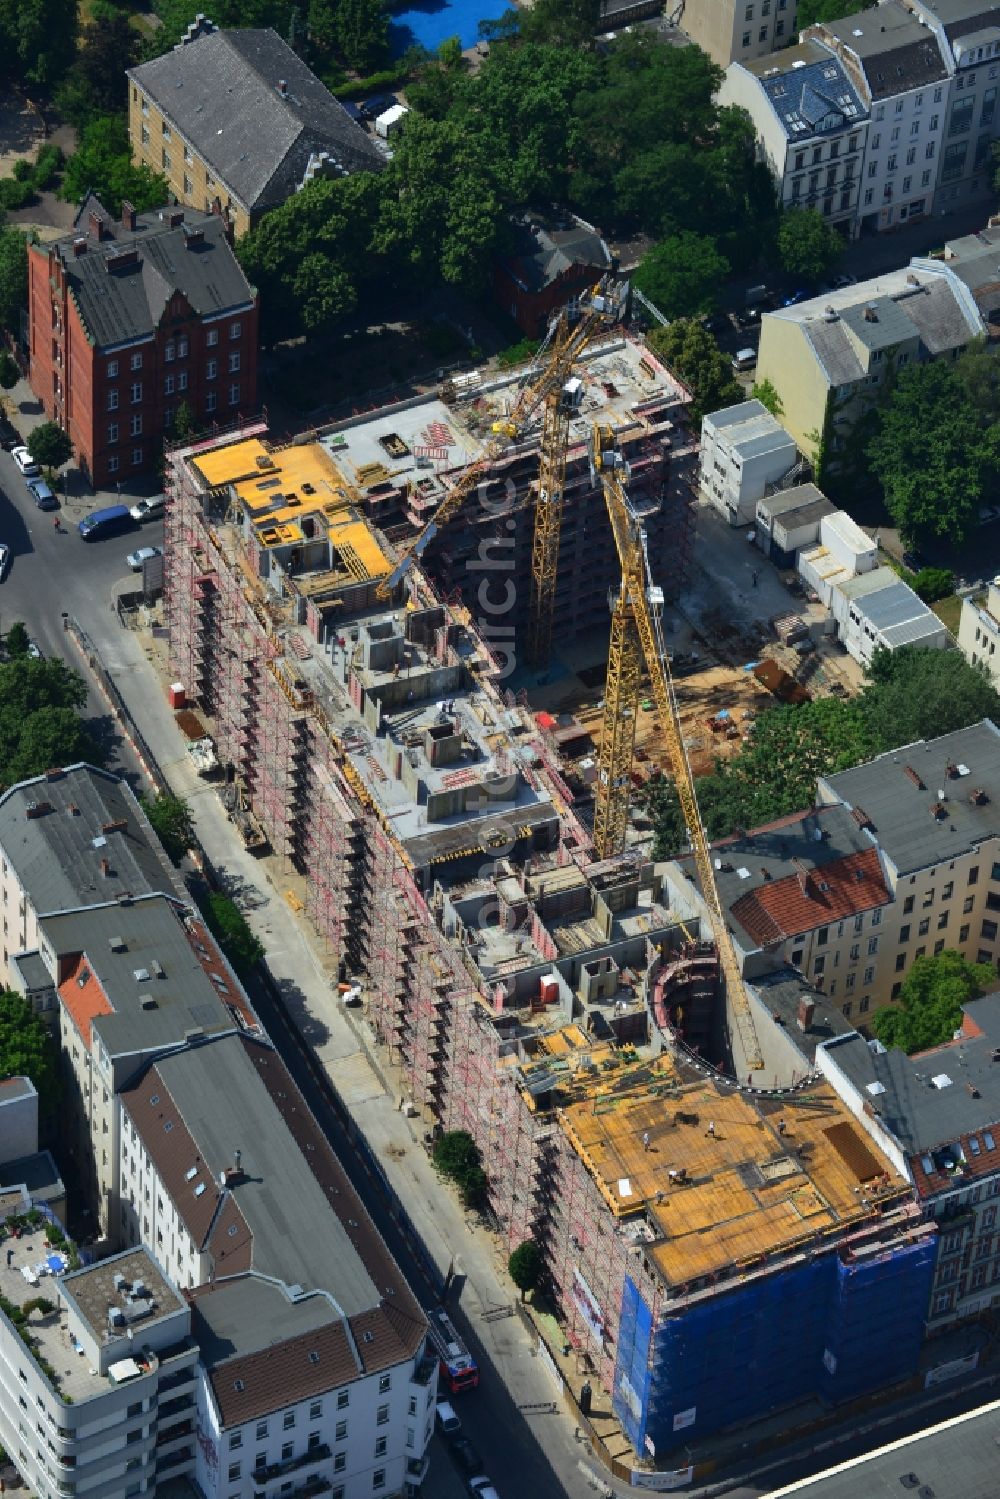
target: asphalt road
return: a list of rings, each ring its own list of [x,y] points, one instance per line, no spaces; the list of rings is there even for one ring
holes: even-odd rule
[[[135,590],[137,578],[126,566],[126,554],[138,545],[163,545],[163,520],[149,522],[134,531],[101,541],[85,543],[77,531],[78,520],[105,501],[84,502],[72,497],[68,505],[55,512],[39,512],[10,455],[0,450],[0,540],[11,548],[11,557],[0,587],[0,632],[6,632],[15,621],[23,621],[45,656],[61,656],[84,677],[90,690],[86,714],[89,727],[109,753],[109,765],[134,778],[139,769],[116,732],[104,702],[94,690],[75,648],[63,630],[63,612],[75,616],[100,647],[112,641],[121,628],[113,610],[117,593]],[[60,518],[62,530],[54,529],[54,516]]]

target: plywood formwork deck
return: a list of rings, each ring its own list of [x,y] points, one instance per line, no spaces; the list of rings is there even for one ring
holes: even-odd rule
[[[610,1211],[618,1218],[644,1213],[657,1239],[645,1253],[674,1288],[725,1270],[742,1269],[868,1220],[878,1204],[906,1194],[906,1183],[867,1140],[826,1083],[778,1102],[748,1097],[707,1078],[704,1083],[686,1084],[658,1098],[648,1086],[623,1094],[614,1104],[596,1097],[560,1110],[561,1125],[593,1177]]]

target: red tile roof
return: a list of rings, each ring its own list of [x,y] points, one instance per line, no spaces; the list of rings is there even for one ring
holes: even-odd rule
[[[888,903],[892,899],[883,877],[877,850],[873,849],[834,860],[816,869],[764,883],[737,900],[730,909],[733,919],[760,945],[771,944]]]
[[[88,1050],[91,1046],[93,1020],[99,1016],[114,1014],[114,1009],[101,985],[91,972],[85,956],[78,956],[58,989],[61,1002],[71,1017]]]

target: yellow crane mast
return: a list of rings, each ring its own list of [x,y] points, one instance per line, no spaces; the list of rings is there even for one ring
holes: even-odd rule
[[[691,845],[703,898],[708,908],[729,1004],[749,1072],[762,1070],[763,1060],[740,968],[721,909],[708,842],[701,818],[668,663],[661,622],[662,591],[651,584],[644,534],[627,497],[628,470],[609,427],[594,425],[591,438],[591,464],[602,487],[621,567],[621,585],[613,610],[605,698],[605,711],[595,812],[595,846],[600,857],[607,858],[624,852],[630,794],[636,718],[639,707],[642,663],[644,659],[684,821]]]
[[[539,576],[542,581],[541,610],[548,611],[548,633],[551,637],[551,614],[554,594],[562,504],[562,477],[565,471],[565,452],[572,398],[572,368],[600,329],[621,319],[626,289],[608,275],[578,302],[572,312],[564,311],[555,327],[538,372],[521,386],[511,411],[493,425],[493,434],[479,456],[463,470],[442,500],[433,519],[427,523],[396,567],[379,582],[375,592],[380,599],[388,597],[443,526],[454,517],[480,481],[488,478],[491,469],[508,447],[520,437],[534,413],[544,404],[546,408],[543,432],[539,513],[546,517],[539,523],[537,518],[533,558],[538,555]],[[539,524],[544,536],[539,540]]]

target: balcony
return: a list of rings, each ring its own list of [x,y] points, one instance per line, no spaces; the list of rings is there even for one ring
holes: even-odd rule
[[[421,1485],[426,1477],[429,1470],[429,1458],[425,1456],[421,1458],[408,1458],[405,1476],[408,1483],[415,1486]]]
[[[287,1491],[282,1495],[282,1499],[319,1499],[319,1496],[330,1495],[333,1490],[332,1480],[316,1475],[307,1480],[305,1484],[293,1490]],[[254,1499],[269,1499],[268,1495],[262,1490],[254,1490]]]
[[[430,1385],[435,1374],[438,1364],[437,1358],[431,1354],[425,1354],[417,1366],[411,1378],[411,1383],[425,1388]]]
[[[195,1454],[193,1445],[188,1445],[177,1451],[172,1451],[168,1454],[157,1457],[156,1470],[157,1478],[173,1472],[186,1462],[194,1462]]]
[[[330,1459],[331,1449],[326,1445],[319,1445],[298,1456],[254,1470],[252,1475],[257,1483],[269,1484],[277,1479],[286,1477],[297,1470]]]

